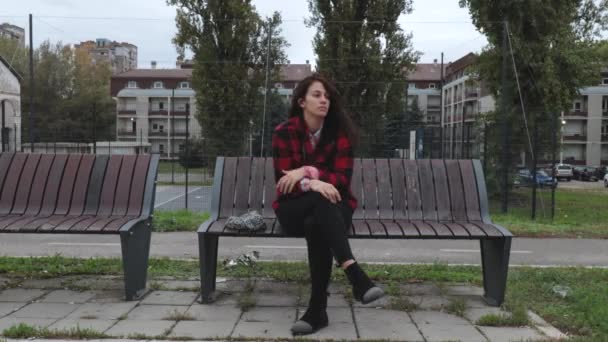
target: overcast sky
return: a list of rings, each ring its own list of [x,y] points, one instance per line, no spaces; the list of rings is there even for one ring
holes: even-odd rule
[[[107,38],[112,40],[129,42],[138,46],[138,68],[147,68],[152,60],[157,61],[159,67],[170,68],[175,66],[176,52],[171,40],[176,30],[174,20],[175,8],[167,6],[165,0],[20,0],[0,9],[0,22],[8,22],[26,28],[27,35],[28,13],[32,13],[34,17],[34,46],[39,45],[44,40],[49,39],[53,42],[59,41],[72,44],[97,38]],[[453,61],[471,51],[478,52],[486,43],[486,38],[474,29],[467,10],[459,8],[457,0],[414,0],[414,12],[409,15],[402,15],[399,21],[404,32],[413,32],[414,49],[422,52],[421,62],[432,62],[444,52],[444,62]],[[305,26],[303,20],[309,16],[307,0],[253,0],[258,12],[263,16],[269,15],[274,11],[280,11],[283,19],[283,35],[291,45],[287,51],[290,63],[303,63],[307,60],[314,64],[315,58],[311,43],[315,30]]]

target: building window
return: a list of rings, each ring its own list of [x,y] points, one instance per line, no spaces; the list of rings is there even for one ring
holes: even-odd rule
[[[164,144],[160,144],[159,147],[159,152],[160,154],[164,154]]]
[[[274,87],[280,89],[278,88],[283,88],[283,87],[282,83],[278,82],[276,83],[275,83]]]
[[[159,81],[155,81],[153,85],[154,88],[163,88],[163,82]]]
[[[164,132],[164,125],[159,125],[158,127],[160,132],[162,132],[160,133]]]
[[[179,87],[183,89],[191,88],[190,87],[190,86],[189,82],[180,82]]]
[[[430,84],[429,85],[429,89],[435,89],[436,87],[437,86],[433,83],[432,83]]]
[[[163,110],[164,108],[164,102],[159,102],[159,110]]]
[[[184,144],[179,144],[178,148],[179,152],[179,153],[183,153],[185,148]]]
[[[604,78],[602,82],[603,85],[608,85],[608,78]]]
[[[153,124],[152,126],[153,130],[157,130],[158,129],[158,125],[157,124]]]
[[[575,111],[580,111],[581,109],[581,104],[580,102],[576,102],[575,101],[574,106]]]
[[[127,85],[128,88],[137,88],[137,82],[135,81],[129,81]]]
[[[411,89],[415,89],[416,87],[415,83],[408,83],[408,88]]]

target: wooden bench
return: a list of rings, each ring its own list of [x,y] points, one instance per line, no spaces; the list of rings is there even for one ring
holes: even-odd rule
[[[505,292],[512,234],[506,229],[490,222],[485,182],[482,168],[479,160],[413,160],[391,159],[355,159],[351,188],[360,205],[353,214],[353,221],[349,234],[350,238],[363,239],[472,239],[480,241],[485,299],[489,304],[497,306],[503,302]],[[216,162],[210,217],[198,230],[201,280],[201,302],[206,303],[211,302],[215,287],[218,240],[220,236],[235,236],[286,237],[277,220],[271,206],[275,196],[275,184],[272,158],[229,158],[219,157]],[[240,215],[251,209],[258,210],[265,218],[267,229],[256,233],[242,233],[225,229],[226,219],[232,215]]]
[[[0,158],[0,233],[55,233],[78,234],[119,234],[121,239],[126,300],[132,300],[140,296],[145,291],[151,232],[152,215],[155,193],[155,186],[159,155],[131,155],[49,154],[1,153]]]

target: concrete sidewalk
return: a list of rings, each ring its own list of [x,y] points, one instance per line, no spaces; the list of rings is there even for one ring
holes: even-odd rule
[[[218,278],[217,288],[218,298],[213,304],[203,305],[197,302],[199,281],[193,280],[177,280],[166,278],[149,281],[150,291],[138,301],[124,302],[121,277],[70,276],[60,278],[27,280],[18,284],[10,283],[10,279],[0,277],[0,288],[5,287],[0,293],[0,332],[16,324],[23,323],[53,329],[89,328],[113,338],[150,339],[186,339],[207,340],[240,339],[280,340],[293,339],[288,328],[304,312],[308,295],[306,284],[282,283],[258,279],[251,290],[246,280]],[[488,307],[481,299],[482,289],[466,285],[454,284],[439,286],[430,283],[402,284],[400,299],[389,296],[365,306],[349,301],[347,287],[331,284],[328,313],[330,320],[330,326],[306,337],[317,340],[331,339],[336,340],[460,341],[535,341],[564,336],[537,316],[530,312],[533,326],[515,328],[478,326],[473,323],[484,314],[501,312],[499,308]],[[453,301],[467,304],[463,317],[446,312]],[[240,309],[246,305],[253,305],[246,311]]]

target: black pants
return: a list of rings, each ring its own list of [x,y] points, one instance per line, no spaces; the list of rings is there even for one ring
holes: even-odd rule
[[[335,256],[336,261],[341,264],[350,259],[354,259],[351,250],[347,236],[347,231],[350,227],[353,213],[349,205],[344,201],[334,204],[317,192],[311,191],[299,197],[283,201],[275,213],[283,229],[288,235],[305,237],[307,242],[308,256],[312,287],[311,302],[315,301],[315,297],[325,297],[332,270],[332,260]]]

